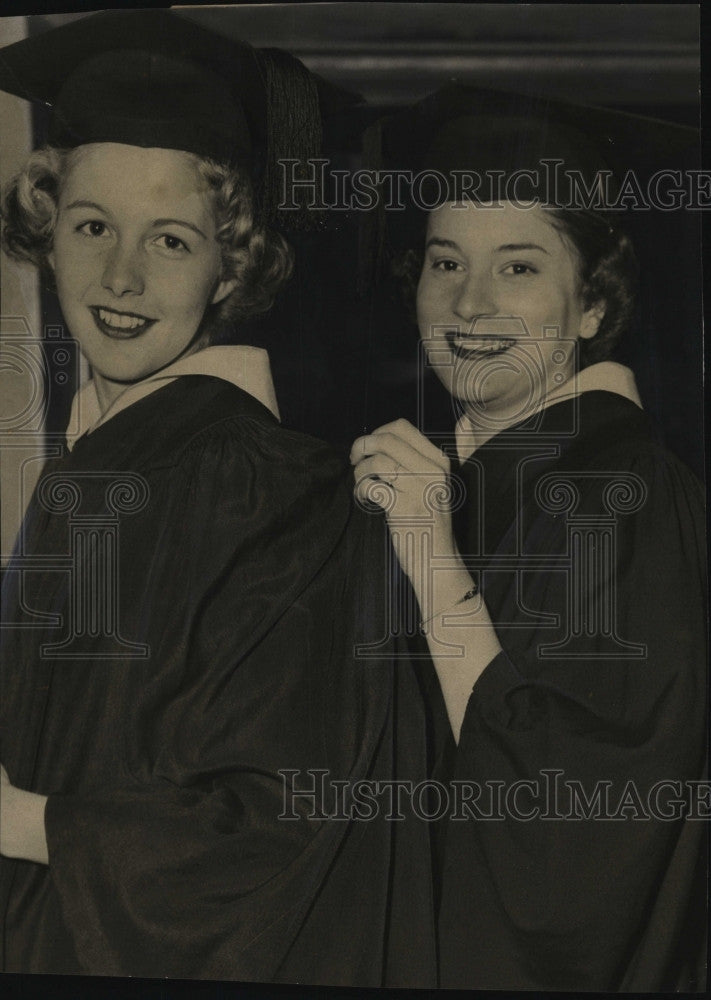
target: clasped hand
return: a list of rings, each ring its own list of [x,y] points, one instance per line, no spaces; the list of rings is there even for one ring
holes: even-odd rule
[[[374,503],[385,512],[396,553],[403,569],[415,586],[422,571],[423,536],[430,536],[431,552],[439,556],[453,555],[456,550],[453,538],[450,505],[449,459],[408,421],[400,419],[355,440],[350,455],[355,477],[355,496],[359,501]]]

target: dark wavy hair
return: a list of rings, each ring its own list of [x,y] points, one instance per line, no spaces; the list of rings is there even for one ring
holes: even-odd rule
[[[251,182],[245,173],[209,159],[192,155],[198,171],[212,194],[216,217],[216,238],[221,248],[222,264],[221,280],[236,280],[236,286],[229,296],[207,310],[202,329],[203,347],[229,323],[246,320],[267,311],[293,271],[293,253],[281,235],[256,223]],[[32,153],[21,171],[8,186],[2,207],[2,247],[11,258],[38,266],[52,285],[53,281],[47,258],[52,249],[61,184],[70,163],[72,150],[45,147]]]
[[[577,261],[579,289],[585,311],[602,302],[605,306],[604,315],[594,338],[579,340],[580,367],[585,367],[611,357],[619,341],[630,325],[635,309],[638,281],[638,262],[630,239],[613,213],[605,213],[592,210],[566,209],[551,206],[546,208],[555,226],[574,251]],[[424,258],[424,230],[419,249],[410,248],[396,255],[392,262],[392,272],[400,281],[400,287],[411,316],[416,321],[415,307],[416,291]],[[423,216],[423,230],[427,220]]]

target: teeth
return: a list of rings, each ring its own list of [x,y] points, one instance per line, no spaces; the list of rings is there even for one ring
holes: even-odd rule
[[[116,329],[131,330],[137,329],[145,325],[149,321],[136,317],[117,313],[99,308],[98,313],[99,317],[103,323]]]
[[[504,350],[512,346],[516,340],[508,339],[488,339],[462,338],[460,337],[455,339],[455,346],[468,351],[486,353],[486,352],[493,353]]]

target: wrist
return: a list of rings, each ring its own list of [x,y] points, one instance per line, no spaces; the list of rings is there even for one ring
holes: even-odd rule
[[[457,560],[453,560],[452,564],[443,567],[439,566],[419,581],[419,586],[414,588],[420,609],[422,622],[431,618],[477,596],[479,587],[478,579],[473,578],[464,565]]]
[[[423,602],[430,606],[457,599],[462,596],[477,583],[466,566],[456,546],[456,544],[446,549],[438,547],[433,550],[431,562],[420,571],[412,581],[414,592],[421,606]]]

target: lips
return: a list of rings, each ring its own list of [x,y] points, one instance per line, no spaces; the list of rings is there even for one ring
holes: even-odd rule
[[[467,359],[499,356],[511,349],[517,342],[517,338],[506,338],[495,336],[478,336],[462,335],[455,331],[448,331],[446,335],[447,342],[455,355],[460,358]]]
[[[525,335],[525,329],[519,330],[521,324],[512,317],[482,317],[474,322],[470,330],[463,332],[458,328],[447,331],[445,335],[450,348],[457,357],[464,359],[490,358],[503,354],[516,345],[519,336],[511,336],[514,329],[521,335]]]
[[[455,336],[450,343],[458,357],[484,356],[489,357],[499,355],[507,351],[516,344],[516,339],[484,338],[475,338]]]
[[[112,310],[99,306],[91,306],[90,310],[101,333],[115,339],[130,339],[140,335],[156,322],[156,320],[136,313]]]

